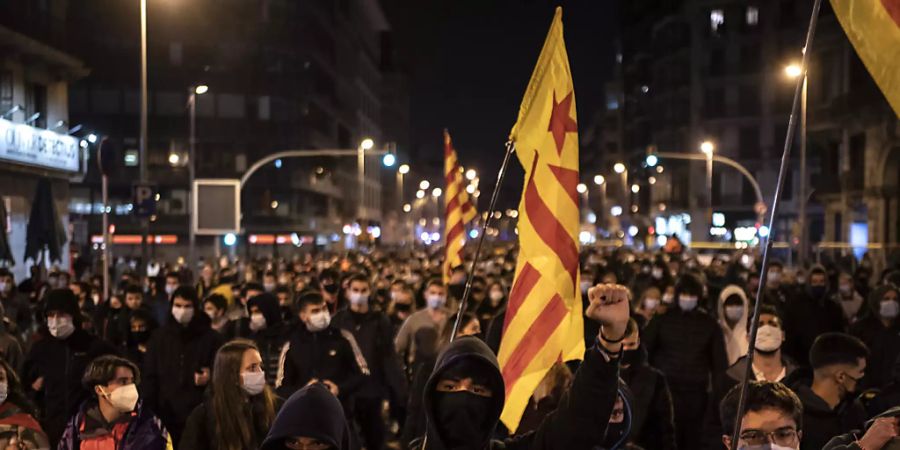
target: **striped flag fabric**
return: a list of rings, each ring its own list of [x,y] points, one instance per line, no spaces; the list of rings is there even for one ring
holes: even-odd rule
[[[900,0],[831,0],[831,4],[838,20],[867,69],[883,93],[896,114],[900,119]]]
[[[519,253],[513,285],[510,293],[498,357],[506,389],[506,401],[501,419],[511,432],[515,431],[530,397],[549,369],[558,361],[581,359],[584,353],[583,322],[578,284],[579,247],[577,237],[579,226],[579,194],[575,191],[579,182],[578,143],[574,88],[563,38],[562,9],[557,7],[554,18],[521,104],[518,117],[509,137],[516,145],[516,154],[525,171],[524,187],[518,210]]]
[[[463,170],[459,163],[449,132],[444,129],[445,179],[446,184],[444,193],[445,207],[445,247],[446,253],[442,269],[443,278],[445,283],[449,280],[451,271],[456,267],[463,264],[463,253],[466,240],[466,226],[475,219],[476,213],[474,205],[465,189]]]

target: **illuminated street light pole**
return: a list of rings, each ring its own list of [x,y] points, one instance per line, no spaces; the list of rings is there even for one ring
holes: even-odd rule
[[[189,96],[188,100],[189,112],[189,144],[187,160],[189,182],[188,191],[188,205],[193,205],[193,188],[195,179],[196,139],[196,108],[197,96],[208,92],[208,86],[204,85],[198,85],[189,89]],[[196,212],[192,206],[188,211],[189,241],[188,265],[192,278],[196,267],[196,240],[194,223]]]
[[[714,144],[710,141],[704,141],[700,147],[701,151],[706,155],[706,184],[708,197],[707,212],[706,216],[708,228],[711,228],[712,224],[713,208],[713,185],[712,181],[713,177],[713,156],[715,148]],[[709,229],[707,231],[711,241],[712,237],[711,232]]]
[[[369,138],[365,138],[360,143],[358,147],[358,175],[359,195],[357,215],[360,221],[363,217],[364,213],[365,189],[364,179],[365,171],[365,151],[370,150],[374,147],[374,141]]]
[[[807,199],[807,160],[806,156],[807,142],[807,108],[808,74],[803,73],[802,67],[798,64],[792,64],[784,68],[786,76],[792,79],[803,76],[800,105],[800,176],[798,218],[798,225],[800,232],[800,239],[798,255],[798,263],[800,267],[804,267],[806,260],[808,244],[807,221],[806,213]]]
[[[630,206],[629,202],[630,196],[628,182],[628,171],[624,163],[619,162],[614,165],[614,170],[616,173],[621,175],[622,193],[622,204],[626,204],[628,206],[630,212]]]
[[[147,64],[147,0],[140,0],[140,64],[141,68],[140,77],[140,127],[139,150],[139,177],[142,184],[148,181],[147,141],[148,131],[147,117],[148,113],[148,87]],[[140,276],[146,276],[147,258],[147,238],[149,234],[149,221],[141,218],[142,224],[141,255],[141,267]]]

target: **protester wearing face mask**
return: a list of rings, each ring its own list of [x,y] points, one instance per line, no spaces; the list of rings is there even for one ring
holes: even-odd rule
[[[293,297],[293,293],[287,285],[281,285],[276,288],[275,295],[277,299],[282,322],[283,322],[289,326],[293,326],[296,321],[296,315]],[[300,292],[304,289],[302,289],[295,292]]]
[[[395,349],[407,366],[412,366],[415,353],[415,347],[413,337],[422,327],[432,327],[437,329],[437,335],[441,332],[447,323],[447,318],[451,313],[445,306],[447,298],[447,291],[441,280],[435,278],[428,281],[424,293],[426,308],[411,315],[400,328],[395,339]]]
[[[13,274],[6,268],[0,268],[0,305],[2,305],[4,312],[4,316],[10,323],[15,324],[15,328],[14,332],[24,336],[30,329],[33,322],[27,294],[18,291]]]
[[[21,382],[14,368],[4,359],[0,358],[0,448],[5,449],[11,448],[41,449],[50,448],[48,439],[35,417],[36,411],[26,396]]]
[[[353,335],[332,325],[327,303],[318,292],[310,291],[301,294],[298,299],[299,317],[302,323],[296,327],[283,349],[275,385],[280,396],[287,397],[308,384],[319,382],[325,384],[334,395],[345,401],[354,394],[365,380],[364,376],[369,374],[367,363],[361,353]]]
[[[804,409],[797,395],[782,383],[763,381],[750,381],[746,398],[746,411],[740,420],[739,442],[732,446],[732,432],[736,424],[741,393],[741,386],[736,386],[728,392],[718,409],[724,432],[719,437],[727,450],[794,450],[807,447],[801,446],[801,442],[806,443],[808,425],[804,416]]]
[[[898,317],[900,313],[900,293],[894,286],[880,286],[871,291],[868,304],[869,314],[851,327],[850,333],[863,341],[870,351],[866,372],[866,376],[862,381],[862,389],[873,388],[879,388],[892,379],[891,374],[894,363],[900,355],[900,321]]]
[[[784,322],[787,333],[785,347],[785,353],[795,360],[805,366],[808,359],[809,351],[816,337],[824,333],[844,331],[843,321],[841,309],[837,304],[829,299],[827,289],[827,274],[824,267],[816,265],[811,268],[807,285],[805,289],[797,290],[782,310],[784,314]]]
[[[505,305],[507,295],[505,289],[501,283],[497,282],[493,282],[488,284],[486,289],[487,295],[484,301],[480,304],[476,310],[476,314],[481,322],[487,324],[498,314]]]
[[[497,442],[492,440],[499,417],[504,405],[505,387],[496,357],[482,341],[473,337],[466,337],[455,340],[438,357],[434,370],[426,385],[424,397],[425,435],[412,443],[409,448],[469,449],[505,448],[511,450],[552,450],[593,448],[603,442],[603,427],[596,425],[609,422],[617,394],[619,358],[629,314],[628,292],[624,286],[601,285],[589,290],[590,306],[585,312],[586,319],[601,322],[602,329],[594,346],[585,352],[584,359],[569,390],[563,397],[557,409],[544,420],[536,431]]]
[[[387,314],[391,323],[392,331],[392,339],[396,336],[406,319],[415,312],[414,292],[411,287],[404,282],[396,282],[395,280],[391,290],[391,300],[387,308]]]
[[[639,319],[641,324],[645,325],[650,322],[653,317],[664,312],[665,311],[660,311],[662,302],[662,295],[659,289],[651,286],[643,291],[637,302],[633,306],[636,315]]]
[[[150,308],[143,304],[143,293],[140,287],[135,285],[131,285],[125,288],[125,307],[117,314],[111,318],[106,331],[107,341],[120,348],[125,347],[130,327],[131,318],[138,312],[150,315],[152,312]],[[155,329],[156,323],[154,320],[153,326]]]
[[[259,447],[272,424],[281,402],[267,384],[261,356],[253,341],[238,339],[225,344],[216,354],[210,391],[203,402],[192,411],[179,444],[180,449],[203,450],[232,450],[255,449]]]
[[[407,392],[406,379],[398,356],[392,344],[392,329],[389,321],[385,314],[372,308],[370,302],[372,293],[370,280],[363,274],[354,274],[349,277],[346,295],[349,301],[349,308],[339,311],[335,316],[333,322],[334,326],[352,335],[368,365],[370,375],[359,388],[354,398],[352,415],[361,428],[364,442],[367,449],[380,450],[384,444],[386,432],[381,414],[383,401],[387,399],[395,399],[394,404],[405,404]]]
[[[838,290],[834,294],[832,298],[841,308],[843,315],[845,329],[849,329],[855,323],[866,316],[869,309],[865,307],[865,301],[862,295],[857,292],[853,284],[853,278],[849,273],[841,272],[838,276]]]
[[[748,346],[746,331],[749,313],[749,301],[741,288],[734,285],[728,285],[720,292],[717,303],[718,309],[717,313],[718,321],[723,335],[729,365],[733,364],[742,356],[746,354]]]
[[[266,374],[266,380],[270,385],[274,385],[282,349],[292,330],[282,321],[277,299],[273,294],[265,293],[249,299],[248,306],[250,313],[249,326],[250,330],[249,337],[255,344],[262,358],[262,367]]]
[[[809,358],[814,376],[811,385],[803,383],[798,384],[793,388],[803,405],[803,420],[804,432],[801,450],[819,450],[834,437],[863,427],[867,414],[862,404],[856,397],[861,380],[865,374],[867,367],[868,350],[863,342],[856,338],[842,333],[827,333],[817,338],[810,352]]]
[[[318,278],[320,294],[326,302],[329,309],[329,313],[333,315],[343,306],[340,302],[340,295],[339,297],[340,286],[338,282],[339,277],[337,273],[330,269],[321,271]]]
[[[140,400],[137,386],[140,382],[140,372],[135,364],[125,359],[109,355],[94,359],[84,373],[83,382],[84,388],[90,390],[93,395],[83,403],[76,414],[70,419],[57,449],[62,450],[94,449],[167,450],[172,448],[172,442],[168,433],[158,418]]]
[[[203,300],[203,311],[210,319],[211,329],[222,335],[225,340],[229,340],[233,338],[235,328],[227,316],[227,300],[222,294],[212,294]]]
[[[115,354],[115,349],[107,343],[83,330],[81,326],[81,317],[74,294],[68,289],[55,289],[48,292],[45,298],[45,309],[46,327],[43,331],[45,338],[35,341],[26,358],[23,370],[23,383],[34,391],[43,393],[41,407],[43,415],[41,424],[54,448],[62,433],[69,415],[77,407],[80,396],[84,393],[81,383],[81,376],[90,361],[103,354]]]
[[[776,309],[770,305],[761,305],[758,334],[757,334],[751,380],[759,381],[780,382],[788,386],[793,386],[804,373],[793,360],[782,353],[782,349],[785,339],[785,331]],[[740,384],[746,372],[747,357],[745,353],[723,374],[713,384],[711,399],[704,426],[705,448],[717,447],[721,441],[721,436],[731,431],[723,428],[720,421],[718,405],[733,386]],[[748,320],[743,330],[748,342],[751,325]]]
[[[651,365],[661,370],[668,378],[673,399],[678,448],[698,449],[701,433],[696,432],[701,428],[705,410],[708,405],[707,387],[711,378],[718,376],[727,368],[727,359],[720,325],[699,306],[704,295],[704,287],[699,278],[689,273],[680,277],[675,286],[676,306],[649,323],[644,334],[644,343],[650,356]]]
[[[789,290],[783,281],[784,269],[783,265],[779,260],[774,260],[769,263],[767,271],[766,283],[762,298],[763,303],[772,305],[776,307],[781,314],[785,311],[783,309],[788,302]],[[757,294],[754,291],[753,296]]]
[[[202,312],[195,290],[188,286],[181,286],[172,294],[171,316],[167,324],[155,331],[147,345],[148,350],[144,356],[145,381],[143,391],[148,406],[160,416],[176,442],[180,439],[181,433],[188,416],[195,407],[203,401],[203,393],[210,380],[210,372],[216,352],[223,342],[223,337],[211,329],[209,317]]]
[[[672,450],[676,448],[675,422],[670,390],[665,375],[647,363],[647,354],[641,344],[640,329],[636,321],[632,319],[629,322],[623,346],[620,375],[621,379],[627,384],[633,395],[630,441],[646,449]]]

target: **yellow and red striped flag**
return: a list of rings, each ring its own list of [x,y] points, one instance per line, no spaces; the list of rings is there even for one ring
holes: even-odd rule
[[[470,200],[463,181],[462,169],[460,165],[448,131],[444,129],[445,168],[444,172],[445,176],[445,231],[446,253],[442,270],[445,284],[449,279],[452,269],[463,264],[463,253],[466,240],[466,227],[476,216],[474,205]]]
[[[900,0],[830,0],[833,9],[846,34],[873,78],[887,99],[897,116],[900,117]]]
[[[525,170],[524,188],[519,206],[518,232],[520,248],[514,280],[509,299],[498,357],[506,389],[506,403],[500,419],[511,431],[515,431],[530,397],[551,366],[558,361],[581,359],[584,353],[583,323],[578,278],[579,250],[577,236],[579,228],[579,194],[575,191],[579,180],[578,144],[574,88],[563,38],[562,9],[558,7],[521,105],[517,121],[510,134],[520,162]]]

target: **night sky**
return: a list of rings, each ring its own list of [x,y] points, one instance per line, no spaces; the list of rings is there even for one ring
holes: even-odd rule
[[[427,169],[427,177],[435,182],[442,169],[442,129],[449,128],[463,166],[475,166],[481,176],[482,199],[479,203],[480,210],[486,209],[488,197],[501,161],[505,142],[516,117],[519,105],[552,19],[555,6],[562,5],[565,38],[574,80],[579,123],[587,125],[603,104],[603,84],[612,77],[615,54],[616,0],[578,0],[553,2],[538,0],[434,0],[423,2],[385,1],[388,15],[395,29],[400,62],[410,73],[413,179],[419,180]],[[501,192],[502,208],[515,207],[521,192],[522,172],[514,157],[511,170]],[[411,4],[424,5],[418,9],[410,8]],[[583,135],[586,127],[582,126],[579,131]]]

